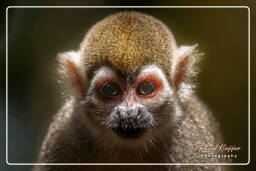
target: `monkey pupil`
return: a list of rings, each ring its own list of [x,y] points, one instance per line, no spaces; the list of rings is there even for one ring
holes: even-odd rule
[[[144,82],[140,84],[138,89],[138,93],[144,95],[148,95],[154,92],[155,88],[155,86],[151,81],[147,81],[145,82]]]
[[[108,82],[104,84],[102,88],[102,90],[106,95],[111,96],[116,96],[120,95],[121,91],[119,86],[115,83],[111,82]]]

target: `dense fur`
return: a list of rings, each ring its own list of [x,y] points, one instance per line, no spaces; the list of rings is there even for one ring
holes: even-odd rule
[[[161,22],[150,16],[135,12],[123,12],[108,17],[94,26],[86,35],[78,52],[60,54],[60,72],[69,83],[73,93],[69,94],[65,104],[55,117],[43,144],[38,161],[42,163],[202,163],[225,162],[217,158],[204,158],[200,156],[198,144],[221,144],[222,140],[218,126],[212,114],[194,94],[192,80],[196,73],[194,65],[198,60],[199,56],[194,46],[184,46],[178,47],[170,30]],[[106,118],[110,104],[98,101],[93,90],[95,80],[105,74],[110,75],[118,74],[125,79],[125,84],[130,84],[130,80],[151,69],[155,75],[161,78],[165,85],[162,94],[152,100],[148,99],[148,105],[144,105],[151,113],[156,124],[150,129],[151,133],[147,138],[136,140],[121,140],[109,133],[107,128],[99,123],[99,116]],[[170,170],[175,171],[188,170],[221,170],[226,168],[218,166],[171,166],[165,165],[159,166],[72,166],[37,166],[34,170],[39,171],[105,170]],[[138,100],[142,104],[146,104],[146,101]],[[102,67],[111,69],[102,71]]]
[[[220,162],[219,160],[213,159],[200,158],[200,156],[196,144],[200,143],[211,144],[221,143],[221,140],[217,126],[216,128],[216,123],[211,113],[207,112],[205,106],[200,103],[197,98],[193,97],[184,108],[184,112],[185,114],[175,126],[166,130],[164,137],[160,137],[147,147],[146,151],[142,146],[141,148],[129,149],[116,148],[107,143],[105,144],[91,132],[87,125],[83,124],[84,116],[80,115],[79,108],[70,109],[70,106],[76,106],[74,98],[67,100],[66,104],[57,115],[52,125],[44,143],[41,152],[39,162],[48,163],[109,163],[107,162],[121,163],[125,162],[130,163],[134,162],[139,163],[189,163]],[[142,167],[140,165],[139,170],[148,170],[152,169],[157,170],[161,169],[166,170],[168,168],[172,170],[191,170],[210,170],[217,169],[217,166],[194,166],[186,167],[176,166]],[[91,168],[86,166],[38,166],[36,170],[38,171],[63,170],[81,170]],[[127,167],[121,166],[106,166],[108,167],[97,166],[92,169],[113,170],[120,167],[124,170],[130,170],[131,166]],[[171,138],[168,136],[173,135]]]
[[[163,23],[148,15],[146,15],[136,12],[126,12],[122,13],[118,13],[110,16],[96,24],[86,35],[85,39],[81,45],[81,50],[84,57],[86,69],[89,74],[95,67],[108,64],[114,66],[124,74],[131,75],[147,64],[155,63],[166,71],[166,73],[170,73],[171,58],[173,50],[176,46],[174,38],[171,32]]]

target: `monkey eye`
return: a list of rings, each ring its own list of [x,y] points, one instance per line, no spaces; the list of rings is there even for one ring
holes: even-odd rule
[[[119,96],[121,94],[121,90],[118,84],[117,84],[113,82],[107,82],[103,84],[102,89],[103,93],[104,93],[108,96]]]
[[[143,95],[147,95],[152,94],[155,90],[156,87],[155,86],[151,81],[148,80],[142,83],[138,86],[137,93]]]

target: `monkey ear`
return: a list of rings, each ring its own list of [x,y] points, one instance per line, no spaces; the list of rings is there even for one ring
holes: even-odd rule
[[[199,59],[203,55],[199,53],[198,54],[196,49],[197,45],[192,45],[194,46],[182,46],[178,48],[175,50],[173,55],[172,72],[171,77],[172,75],[172,81],[174,88],[178,90],[183,86],[185,85],[197,74],[195,64],[198,63]]]
[[[83,62],[82,57],[79,51],[71,51],[59,54],[58,54],[57,58],[59,62],[58,72],[59,72],[61,78],[61,82],[64,82],[64,85],[67,86],[66,89],[66,91],[70,91],[71,90],[72,95],[73,95],[78,98],[82,98],[85,94],[85,75]]]

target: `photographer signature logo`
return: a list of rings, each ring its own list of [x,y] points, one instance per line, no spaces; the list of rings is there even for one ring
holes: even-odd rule
[[[219,144],[211,145],[213,144],[197,144],[197,148],[199,152],[201,157],[212,158],[236,158],[239,156],[234,152],[237,152],[241,150],[241,147],[235,145]]]

